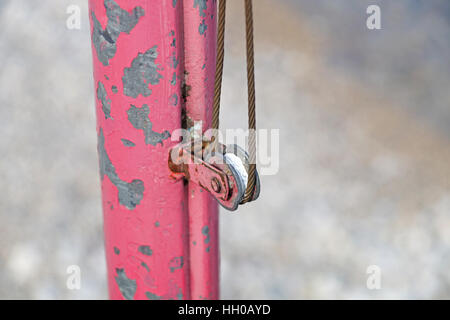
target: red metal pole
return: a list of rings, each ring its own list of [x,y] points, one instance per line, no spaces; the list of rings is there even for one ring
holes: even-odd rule
[[[97,101],[97,124],[104,220],[105,243],[110,297],[116,299],[219,299],[219,285],[218,207],[216,201],[199,187],[192,183],[187,187],[170,179],[167,163],[168,151],[175,143],[170,140],[171,132],[182,127],[182,108],[186,108],[186,123],[195,138],[211,126],[215,64],[216,8],[215,1],[191,0],[182,1],[170,0],[90,0],[90,11],[95,82]],[[193,125],[201,121],[200,127]]]
[[[216,1],[207,1],[189,0],[184,2],[184,12],[185,72],[187,92],[186,103],[187,123],[190,128],[192,137],[199,137],[205,131],[211,127],[216,53]],[[191,278],[191,299],[219,299],[219,232],[218,205],[211,195],[194,183],[190,183],[188,192],[190,244]]]
[[[183,8],[181,1],[170,0],[89,0],[92,35],[94,75],[97,100],[97,124],[102,190],[106,257],[107,261],[109,291],[111,299],[190,299],[189,235],[187,190],[182,181],[175,182],[170,179],[167,161],[169,148],[177,143],[171,141],[170,136],[173,130],[181,128],[183,68],[182,64]],[[204,224],[209,226],[215,241],[216,232],[214,223]],[[202,245],[207,241],[199,237],[197,241]]]

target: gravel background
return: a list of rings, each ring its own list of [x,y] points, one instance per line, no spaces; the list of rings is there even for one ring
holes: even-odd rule
[[[259,201],[242,208],[239,215],[221,214],[222,264],[222,298],[246,299],[450,298],[450,91],[450,3],[446,0],[367,1],[363,0],[298,0],[294,1],[256,0],[257,91],[259,128],[280,129],[280,168],[277,175],[262,177],[262,193]],[[87,6],[85,0],[1,0],[0,6],[0,127],[0,299],[106,299],[106,286],[95,126],[94,99]],[[240,1],[230,1],[224,88],[222,125],[232,128],[245,127],[245,92],[243,16]],[[369,4],[380,4],[383,30],[371,31],[365,27],[366,9]],[[75,264],[82,269],[82,290],[72,292],[66,288],[66,267]],[[69,31],[66,27],[66,7],[77,3],[82,9],[82,29]],[[380,266],[382,274],[382,289],[368,291],[366,268],[371,265]]]

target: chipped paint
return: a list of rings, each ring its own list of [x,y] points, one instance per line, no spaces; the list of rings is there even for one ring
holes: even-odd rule
[[[124,68],[124,74],[122,78],[124,94],[130,97],[136,98],[140,95],[147,97],[151,95],[152,91],[149,87],[149,84],[153,85],[157,85],[163,77],[158,71],[161,70],[158,64],[155,62],[158,56],[157,46],[155,45],[144,53],[138,53],[137,57],[134,58],[129,68]]]
[[[191,125],[186,128],[191,136],[197,136],[211,126],[212,103],[214,92],[215,54],[216,32],[212,32],[216,27],[215,11],[217,12],[216,1],[196,0],[192,6],[192,2],[185,7],[184,16],[184,45],[185,55],[183,61],[187,73],[179,80],[187,84],[183,87],[181,105],[186,108],[185,123]],[[202,191],[201,187],[189,183],[188,190],[189,232],[189,256],[186,261],[189,266],[191,276],[190,281],[190,298],[195,299],[200,296],[219,299],[219,250],[217,250],[218,211],[209,194]],[[201,229],[208,225],[209,241],[207,234],[203,234]],[[198,122],[202,123],[198,127],[190,129]],[[210,253],[206,250],[210,246]],[[205,244],[204,240],[210,243]]]
[[[169,102],[171,105],[176,106],[178,105],[178,95],[175,93],[170,97]]]
[[[141,245],[140,247],[139,245],[138,251],[143,254],[149,256],[151,256],[153,253],[152,248],[151,250],[150,246],[146,245]]]
[[[150,292],[145,292],[146,297],[150,300],[161,300],[162,298],[162,297]]]
[[[141,262],[141,266],[147,270],[147,272],[150,272],[150,268],[148,266],[145,262]]]
[[[179,63],[179,61],[176,56],[176,53],[174,53],[171,58],[171,62],[170,66],[175,69],[176,69]]]
[[[199,26],[199,31],[200,35],[205,35],[206,29],[207,31],[207,26],[205,20],[203,19],[201,24]]]
[[[129,147],[135,147],[136,145],[135,143],[127,139],[121,139],[122,142],[124,146]]]
[[[210,235],[209,233],[210,231],[208,226],[204,226],[202,229],[202,234],[205,236],[204,243],[207,244],[210,242]]]
[[[93,45],[96,50],[98,59],[104,66],[108,66],[111,59],[115,56],[117,49],[116,43],[121,33],[125,33],[129,34],[131,31],[137,24],[142,16],[144,16],[145,12],[143,8],[139,6],[134,8],[131,13],[124,10],[113,0],[105,0],[104,4],[108,21],[105,29],[103,29],[94,12],[92,10],[91,14],[93,23],[92,39]]]
[[[200,22],[205,19],[208,26],[206,37],[212,36],[209,15],[215,1],[209,1],[206,18],[199,18],[199,10],[192,7],[194,0],[185,4],[180,1],[152,1],[151,5],[144,1],[113,0],[132,16],[134,7],[140,6],[146,10],[130,34],[122,33],[111,46],[115,49],[110,56],[106,53],[107,67],[99,59],[92,41],[95,85],[101,80],[111,101],[111,119],[105,119],[101,100],[95,97],[98,134],[102,136],[99,145],[102,179],[103,217],[105,221],[105,245],[107,249],[108,286],[110,299],[178,299],[195,297],[191,292],[190,253],[189,248],[191,241],[187,216],[188,204],[186,193],[188,189],[186,182],[175,183],[167,175],[167,151],[171,143],[170,134],[181,126],[181,117],[183,108],[181,87],[184,81],[185,53],[184,12],[189,11],[197,20],[192,25],[192,35],[201,42],[205,37],[199,36],[198,29]],[[108,19],[103,0],[89,0],[91,32],[95,23],[91,17],[93,11],[98,21],[97,36],[108,38]],[[122,194],[133,179],[140,179],[144,187],[140,202],[132,212],[123,203],[127,201]],[[196,55],[200,62],[192,67],[193,74],[197,74],[204,61],[212,65],[214,61],[214,41],[203,54]],[[200,232],[202,226],[208,224],[212,229],[212,224],[206,221],[201,224],[195,239],[203,246],[203,237]],[[149,256],[139,251],[140,245],[149,245],[153,255]],[[189,84],[194,87],[204,82],[190,80]],[[105,43],[101,49],[109,50],[110,44]],[[115,246],[121,251],[119,256],[114,250]],[[114,205],[115,211],[110,211],[110,205]],[[127,283],[133,287],[127,291]],[[209,105],[202,101],[199,105]],[[146,53],[151,57],[144,57]]]
[[[131,108],[127,111],[128,119],[135,129],[143,130],[145,138],[145,143],[155,146],[159,144],[163,145],[163,141],[169,138],[170,134],[167,130],[161,133],[156,132],[152,130],[153,125],[149,118],[150,109],[148,105],[144,104],[141,109],[131,104]]]
[[[104,85],[101,81],[98,82],[97,93],[97,99],[101,101],[102,105],[102,109],[105,116],[105,119],[112,119],[111,114],[111,105],[112,101],[111,100],[108,96]]]
[[[169,268],[172,273],[176,270],[182,268],[184,264],[184,257],[182,256],[178,257],[175,257],[170,260],[169,264]]]
[[[128,300],[133,300],[136,292],[137,287],[137,283],[136,280],[130,279],[128,278],[124,269],[122,269],[116,268],[116,271],[117,275],[115,278],[116,282],[123,297]]]
[[[181,288],[179,288],[175,282],[171,280],[169,283],[169,290],[166,296],[164,297],[167,298],[169,300],[173,300],[177,299],[178,300],[182,300],[183,298],[183,294]]]
[[[120,255],[120,249],[116,247],[114,247],[114,252],[116,255]]]
[[[194,0],[194,8],[197,8],[198,6],[199,14],[202,17],[206,17],[207,3],[208,0]]]
[[[125,206],[129,209],[134,209],[140,203],[143,198],[144,184],[142,180],[135,179],[129,183],[120,179],[116,172],[116,170],[111,161],[106,151],[105,146],[105,139],[102,127],[100,129],[98,140],[98,148],[100,167],[100,171],[101,179],[103,180],[105,175],[108,177],[112,184],[113,184],[117,187],[119,203]]]

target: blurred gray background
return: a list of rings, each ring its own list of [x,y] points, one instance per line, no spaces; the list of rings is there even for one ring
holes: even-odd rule
[[[255,0],[258,124],[259,128],[280,129],[280,169],[277,175],[262,177],[262,193],[259,201],[241,208],[238,215],[221,214],[222,268],[222,298],[253,299],[450,298],[450,2],[446,0],[315,0]],[[1,0],[0,9],[0,212],[0,299],[107,299],[94,108],[94,94],[87,0]],[[246,104],[242,2],[229,0],[227,41],[222,122],[224,127],[237,128],[246,126]],[[75,292],[66,288],[66,267],[75,264],[82,269],[82,289]],[[382,13],[382,30],[367,30],[366,25],[366,7],[378,3]],[[66,9],[71,3],[82,7],[82,30],[68,30]],[[382,275],[381,290],[368,290],[366,268],[371,265],[379,265]]]

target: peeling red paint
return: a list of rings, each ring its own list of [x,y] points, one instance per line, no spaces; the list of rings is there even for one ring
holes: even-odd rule
[[[105,1],[110,5],[115,3],[128,13],[139,12],[139,20],[129,33],[121,32],[115,41],[116,50],[106,65],[99,60],[95,46],[93,46],[94,83],[101,81],[111,102],[110,117],[105,117],[101,100],[96,100],[97,132],[104,131],[104,148],[112,165],[106,167],[107,171],[113,166],[120,179],[127,182],[137,179],[142,180],[144,187],[143,198],[135,207],[130,209],[119,203],[118,188],[107,178],[102,179],[102,193],[105,241],[108,275],[109,294],[112,299],[149,299],[149,297],[160,297],[170,299],[190,298],[189,242],[187,188],[183,183],[170,180],[167,164],[167,156],[169,148],[176,144],[169,139],[155,145],[146,144],[141,130],[136,129],[128,119],[127,111],[131,105],[140,106],[149,105],[149,118],[154,132],[170,132],[181,127],[181,104],[174,105],[169,99],[175,94],[181,98],[181,81],[177,81],[175,85],[171,83],[175,71],[177,80],[183,77],[183,63],[174,63],[173,57],[182,58],[182,46],[173,47],[173,40],[181,44],[183,14],[181,5],[172,6],[172,0],[122,0],[110,1],[89,0],[90,8],[104,31],[108,20],[105,7]],[[124,94],[123,79],[125,68],[129,68],[139,53],[144,53],[156,45],[158,54],[154,62],[159,65],[158,73],[162,76],[158,83],[148,83],[151,94],[147,96],[139,95],[135,98]],[[142,254],[138,249],[140,245],[151,247],[152,255]],[[133,141],[135,146],[125,146],[122,139]],[[173,265],[173,257],[184,257],[175,261],[179,264]],[[157,220],[160,228],[154,227]],[[91,27],[93,22],[91,13]]]
[[[203,2],[207,8],[199,7],[198,1],[195,6],[193,1],[184,1],[184,28],[186,89],[183,96],[186,100],[186,114],[191,123],[195,121],[202,121],[202,131],[206,131],[211,126],[216,54],[215,50],[216,44],[216,1]],[[218,205],[214,198],[195,183],[189,183],[189,210],[190,254],[191,276],[191,299],[219,299],[219,230]],[[202,229],[208,225],[209,235],[209,242],[205,244]],[[204,33],[199,33],[199,25],[207,24],[203,27]]]

